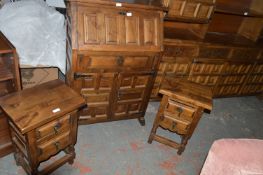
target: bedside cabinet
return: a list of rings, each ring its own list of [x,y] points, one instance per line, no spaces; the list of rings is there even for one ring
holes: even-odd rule
[[[148,140],[148,143],[150,143],[154,140],[177,149],[179,155],[183,152],[188,141],[191,137],[205,109],[210,110],[212,109],[212,94],[211,89],[205,86],[194,83],[184,80],[172,80],[165,79],[163,83],[164,84],[160,91],[163,96],[161,103]],[[158,127],[162,127],[162,128],[170,131],[176,133],[181,136],[181,144],[156,134]]]
[[[49,174],[57,168],[67,162],[72,164],[75,157],[75,152],[74,147],[77,138],[78,118],[78,110],[85,105],[85,100],[78,94],[68,87],[62,82],[59,80],[54,80],[29,89],[7,95],[0,99],[0,105],[7,116],[11,134],[12,142],[15,148],[15,152],[14,155],[17,165],[21,165],[27,173],[32,175],[37,174]],[[50,161],[50,164],[45,167],[41,170],[38,170],[40,163],[47,160],[62,151],[64,151],[64,156],[58,159]]]

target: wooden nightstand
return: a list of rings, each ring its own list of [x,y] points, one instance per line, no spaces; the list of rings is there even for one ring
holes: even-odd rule
[[[75,153],[74,146],[76,142],[77,134],[78,109],[85,105],[85,102],[83,98],[59,80],[54,80],[35,87],[18,92],[7,95],[0,99],[0,105],[8,117],[12,140],[12,142],[15,148],[15,153],[14,155],[17,165],[21,165],[28,174],[48,174],[60,166],[67,162],[72,163],[75,157]],[[58,153],[63,150],[65,155],[49,165],[42,170],[38,170],[40,163],[47,160]]]
[[[187,81],[184,80],[170,81],[166,78],[163,83],[164,84],[160,92],[163,96],[161,103],[148,140],[148,143],[152,143],[152,139],[172,147],[178,149],[178,154],[181,154],[183,152],[188,141],[191,137],[203,113],[204,109],[211,110],[212,108],[212,92],[208,87]],[[181,137],[181,143],[178,143],[164,137],[160,136],[156,134],[157,129],[159,126],[172,132],[178,133]]]

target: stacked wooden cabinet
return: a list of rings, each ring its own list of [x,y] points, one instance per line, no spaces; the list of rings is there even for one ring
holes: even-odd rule
[[[0,97],[8,94],[9,93],[16,91],[21,90],[20,76],[19,71],[18,63],[18,59],[15,48],[14,47],[6,38],[0,31]],[[0,108],[0,157],[4,156],[8,154],[13,151],[12,143],[11,141],[9,129],[6,116]]]
[[[79,123],[84,124],[125,119],[138,118],[141,124],[144,124],[144,116],[150,96],[158,66],[163,40],[163,12],[158,8],[151,6],[139,5],[123,3],[118,3],[110,1],[92,0],[67,0],[67,82],[71,87],[82,95],[86,100],[88,107],[82,111]]]
[[[152,94],[152,98],[158,98],[158,93],[164,78],[172,79],[180,77],[211,87],[213,91],[213,97],[222,97],[246,95],[254,95],[263,91],[263,68],[262,64],[263,58],[262,45],[263,34],[262,30],[263,26],[263,3],[259,0],[199,0],[169,0],[164,2],[168,9],[164,24],[164,53],[160,65]],[[202,12],[202,18],[199,14],[204,5],[207,10]]]

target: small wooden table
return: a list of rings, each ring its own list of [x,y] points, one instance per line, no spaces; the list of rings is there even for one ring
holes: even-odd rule
[[[0,98],[0,103],[1,107],[8,117],[13,146],[15,147],[15,153],[14,155],[17,165],[21,165],[28,174],[48,174],[60,166],[67,162],[72,163],[75,157],[75,153],[74,146],[76,142],[77,136],[78,109],[85,105],[85,100],[78,94],[59,80],[54,80],[32,88],[10,94]],[[47,160],[58,153],[63,150],[65,155],[49,165],[39,172],[38,170],[40,163]]]
[[[204,109],[211,110],[212,108],[212,93],[210,88],[194,83],[184,80],[176,80],[170,81],[169,79],[165,79],[161,88],[160,93],[163,94],[163,97],[156,117],[148,141],[149,144],[154,140],[172,147],[179,150],[178,151],[179,156],[183,152],[188,141],[191,137],[203,113]],[[172,132],[178,133],[181,137],[181,143],[178,143],[164,137],[160,136],[156,134],[157,129],[159,126]]]

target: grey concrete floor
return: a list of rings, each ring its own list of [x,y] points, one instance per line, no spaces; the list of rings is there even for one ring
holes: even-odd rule
[[[214,108],[210,114],[204,114],[186,148],[185,152],[180,156],[176,155],[176,150],[156,142],[148,145],[147,141],[159,104],[158,102],[151,102],[148,106],[146,116],[146,126],[140,126],[137,120],[133,120],[119,121],[107,123],[103,123],[79,127],[78,138],[76,149],[77,156],[73,165],[66,164],[51,174],[58,175],[194,175],[199,174],[210,147],[214,140],[224,138],[254,138],[263,139],[263,102],[254,97],[242,97],[240,98],[231,98],[217,99],[213,100]],[[12,154],[0,159],[0,175],[24,175],[25,173],[22,168],[16,166]],[[176,135],[163,130],[159,128],[158,133],[174,139],[179,139]]]

